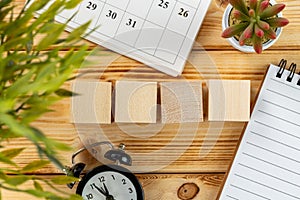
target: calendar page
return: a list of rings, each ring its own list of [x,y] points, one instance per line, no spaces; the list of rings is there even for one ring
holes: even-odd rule
[[[65,10],[55,17],[57,22],[64,23],[77,12],[74,18],[69,22],[67,31],[71,31],[75,28],[91,19],[90,30],[96,28],[86,39],[119,53],[137,60],[158,70],[173,76],[177,76],[181,74],[205,15],[211,1],[209,0],[83,0],[74,10]]]

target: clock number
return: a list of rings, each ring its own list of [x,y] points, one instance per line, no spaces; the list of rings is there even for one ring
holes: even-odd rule
[[[137,22],[138,21],[132,20],[130,17],[129,20],[126,24],[128,26],[132,26],[130,27],[135,28],[135,26]]]
[[[133,191],[132,188],[128,188],[130,194],[134,192]]]
[[[122,179],[123,186],[124,185],[126,185],[127,184],[125,179]]]
[[[87,6],[85,7],[91,10],[95,10],[97,8],[97,4],[95,3],[91,3],[93,2],[89,1]]]
[[[186,18],[187,18],[189,14],[189,11],[184,9],[185,8],[180,8],[180,12],[177,14]]]
[[[115,175],[111,175],[114,181],[115,180],[116,180],[114,176]]]
[[[164,8],[162,9],[167,9],[169,6],[169,2],[164,0],[160,0],[161,3],[158,4],[158,6]]]
[[[104,176],[100,176],[102,177],[98,178],[100,182],[105,182],[105,177]]]
[[[94,187],[95,183],[91,184],[90,185],[91,189],[95,190],[94,189]]]
[[[109,10],[109,13],[105,16],[111,18],[112,19],[116,19],[117,15],[117,13],[112,11],[113,10]]]
[[[91,193],[87,195],[86,196],[88,200],[93,199],[93,195]]]

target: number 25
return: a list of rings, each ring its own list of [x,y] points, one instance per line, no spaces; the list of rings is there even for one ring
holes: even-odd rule
[[[163,8],[166,9],[168,8],[169,4],[169,2],[164,0],[160,0],[161,3],[158,4],[158,6]]]

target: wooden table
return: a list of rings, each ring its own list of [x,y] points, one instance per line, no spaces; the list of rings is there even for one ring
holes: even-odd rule
[[[220,37],[222,16],[225,6],[220,6],[220,0],[213,0],[207,14],[189,59],[182,76],[178,78],[173,78],[152,69],[127,57],[118,55],[106,49],[100,47],[96,48],[104,55],[98,58],[101,62],[96,66],[90,66],[79,71],[88,72],[87,77],[91,79],[113,82],[120,79],[150,81],[191,80],[204,80],[204,108],[205,122],[197,124],[187,125],[174,124],[166,125],[155,134],[141,131],[140,135],[136,134],[132,135],[125,134],[117,124],[102,126],[109,140],[116,145],[121,142],[127,143],[127,151],[135,157],[133,171],[137,170],[139,166],[157,166],[157,170],[146,173],[138,173],[137,175],[144,188],[146,199],[151,200],[166,199],[164,200],[188,199],[195,195],[194,199],[207,200],[216,199],[217,194],[231,160],[239,138],[245,124],[232,122],[220,123],[207,123],[207,91],[205,81],[211,79],[251,80],[251,103],[253,104],[267,67],[271,63],[277,64],[283,58],[300,64],[300,6],[299,0],[282,0],[287,6],[283,13],[285,17],[290,20],[290,24],[286,27],[277,43],[260,55],[242,53],[232,48],[225,39]],[[77,132],[79,128],[70,123],[70,98],[60,102],[53,107],[56,111],[45,115],[34,124],[44,131],[48,136],[62,141],[76,149],[80,147],[81,143]],[[25,139],[18,139],[8,142],[9,147],[27,146],[24,154],[16,160],[22,167],[37,157],[34,146]],[[50,178],[62,172],[51,165],[37,172],[38,176]],[[144,161],[139,155],[159,150],[167,146],[169,148],[151,160]],[[19,194],[11,192],[4,192],[3,199],[20,199]],[[61,156],[65,164],[70,164],[70,152]],[[84,127],[88,133],[95,133],[99,127],[95,126]],[[161,168],[166,157],[177,158],[171,163]],[[132,129],[142,130],[141,126],[133,127],[129,124],[122,127],[127,130]],[[113,58],[113,62],[108,66],[100,64]],[[177,134],[181,128],[183,136],[178,139]],[[195,185],[199,189],[198,193],[191,190]],[[91,51],[97,45],[90,43]],[[21,5],[24,1],[20,0],[15,3]],[[70,88],[70,83],[66,83],[66,87]],[[73,192],[64,187],[66,191]],[[91,158],[89,163],[94,163]],[[25,194],[22,199],[26,198]]]

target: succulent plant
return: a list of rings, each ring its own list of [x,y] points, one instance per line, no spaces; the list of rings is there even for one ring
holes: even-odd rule
[[[285,8],[285,4],[280,4],[270,5],[269,0],[248,0],[247,2],[244,0],[229,0],[229,3],[234,7],[233,14],[233,18],[235,19],[236,23],[224,30],[221,37],[228,38],[235,36],[239,36],[239,43],[241,46],[245,45],[246,41],[250,41],[253,46],[256,53],[262,53],[262,48],[263,38],[270,39],[276,39],[276,35],[275,31],[277,27],[282,27],[288,24],[289,22],[286,18],[278,17],[277,14],[281,12]]]

